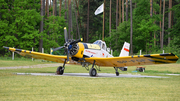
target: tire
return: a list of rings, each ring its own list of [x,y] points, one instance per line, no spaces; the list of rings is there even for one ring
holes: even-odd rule
[[[93,77],[95,77],[97,74],[97,72],[95,68],[91,68],[89,72],[89,75]]]
[[[61,66],[60,65],[57,69],[56,73],[59,75],[63,75],[64,71],[63,67]]]
[[[119,76],[119,72],[116,72],[116,76]]]
[[[139,72],[143,72],[143,68],[139,68]]]
[[[127,71],[127,68],[124,68],[124,71]]]

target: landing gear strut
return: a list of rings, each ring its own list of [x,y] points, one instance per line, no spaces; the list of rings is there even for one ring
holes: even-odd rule
[[[95,63],[95,59],[94,61],[92,67],[89,72],[89,75],[93,77],[95,77],[97,74],[97,72],[95,68],[94,67]]]
[[[63,66],[59,66],[57,69],[56,73],[59,75],[63,75],[65,67],[66,59],[65,60]]]
[[[116,67],[114,67],[114,68],[116,72],[115,71],[117,77],[118,76],[119,76],[118,68]]]

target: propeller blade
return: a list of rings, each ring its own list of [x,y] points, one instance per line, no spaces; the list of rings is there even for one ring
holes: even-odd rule
[[[65,42],[68,42],[68,38],[67,31],[66,27],[64,27],[64,32]]]
[[[67,63],[69,63],[69,54],[70,54],[68,49],[67,52]]]
[[[76,44],[77,43],[83,41],[83,38],[76,40],[70,43],[70,45]]]
[[[64,46],[59,47],[52,50],[55,51],[56,51],[62,48],[64,48]]]

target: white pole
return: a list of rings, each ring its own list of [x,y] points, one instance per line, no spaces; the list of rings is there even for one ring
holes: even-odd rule
[[[44,53],[44,48],[42,48],[42,53]],[[44,60],[41,61],[44,62]]]
[[[51,49],[50,47],[50,53],[52,56],[53,51],[52,47]],[[52,62],[52,61],[51,60],[51,62]]]
[[[113,55],[113,50],[111,50],[111,55]]]
[[[44,48],[42,48],[42,53],[44,53]]]
[[[50,53],[51,55],[53,51],[51,47],[50,49]]]
[[[140,56],[142,51],[143,50],[140,50]]]
[[[33,51],[33,46],[32,48],[32,53]],[[32,60],[33,62],[33,57]]]
[[[14,52],[12,52],[12,60],[14,60]],[[14,47],[13,46],[13,48],[14,48]]]
[[[164,55],[164,51],[163,49],[163,53]]]

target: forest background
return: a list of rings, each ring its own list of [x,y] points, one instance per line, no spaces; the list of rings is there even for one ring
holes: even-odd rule
[[[65,43],[64,38],[64,27],[67,27],[68,31],[68,35],[69,39],[78,39],[82,37],[85,42],[91,43],[97,40],[102,40],[103,24],[103,14],[95,15],[94,13],[97,8],[103,3],[105,4],[105,8],[104,41],[106,42],[107,46],[114,50],[113,55],[118,56],[122,47],[122,46],[125,41],[131,43],[132,46],[130,50],[131,55],[137,54],[141,49],[145,54],[156,53],[162,53],[162,50],[165,50],[166,54],[172,52],[180,57],[180,0],[0,0],[0,56],[10,56],[12,52],[7,52],[7,50],[3,49],[3,46],[13,47],[22,49],[31,50],[34,48],[34,51],[42,51],[42,46],[45,53],[49,53],[50,48],[55,48],[61,46]],[[130,39],[132,35],[132,40]]]

